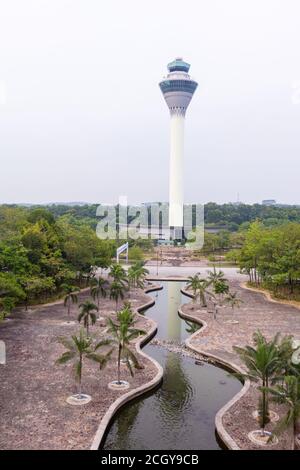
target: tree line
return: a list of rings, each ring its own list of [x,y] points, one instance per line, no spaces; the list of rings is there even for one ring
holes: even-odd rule
[[[300,274],[300,224],[293,222],[275,227],[266,227],[261,223],[257,221],[251,224],[249,228],[244,234],[244,238],[240,247],[228,253],[227,258],[237,260],[241,270],[249,276],[250,283],[262,286],[272,290],[274,294],[280,297],[299,298]]]
[[[86,219],[78,220],[66,215],[55,218],[53,214],[44,208],[29,209],[17,207],[0,206],[0,310],[2,317],[11,311],[14,306],[20,303],[27,304],[45,300],[60,295],[66,284],[74,284],[80,287],[84,286],[92,275],[95,267],[105,268],[109,266],[115,251],[116,245],[115,241],[98,239],[94,230]]]
[[[242,223],[250,223],[258,219],[264,222],[265,225],[275,225],[290,222],[300,222],[300,206],[296,205],[276,205],[268,206],[260,204],[232,204],[234,203],[218,204],[213,202],[209,202],[204,205],[204,218],[206,226],[213,225],[225,228],[231,231],[237,230]],[[58,204],[50,204],[43,206],[34,206],[30,209],[43,208],[49,211],[54,217],[69,216],[79,220],[83,218],[89,221],[94,229],[100,218],[95,215],[99,204],[82,204],[78,205]],[[8,207],[19,207],[15,205],[5,206]]]

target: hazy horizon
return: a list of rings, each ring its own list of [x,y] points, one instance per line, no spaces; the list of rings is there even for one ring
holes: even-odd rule
[[[104,202],[97,202],[93,201],[89,202],[85,201],[47,201],[45,202],[38,202],[34,203],[26,202],[18,202],[10,203],[0,202],[0,205],[15,205],[23,207],[40,206],[52,206],[50,205],[62,206],[64,205],[72,207],[76,206],[93,205],[116,205],[116,204]],[[207,201],[203,202],[198,202],[198,204],[204,204],[231,205],[257,205],[255,204],[274,207],[279,206],[300,207],[300,204],[294,203],[289,204],[287,203],[281,203],[277,201],[273,204],[262,204],[262,201],[260,202],[247,203],[242,201],[238,202],[234,201],[214,202],[216,201]],[[163,201],[150,201],[132,202],[128,201],[128,206],[136,206],[144,204],[148,204],[153,203],[153,204],[160,203],[164,204],[169,202]],[[189,203],[190,204],[197,204],[197,200]],[[125,203],[120,205],[126,206]]]
[[[185,152],[185,202],[229,202],[260,203],[264,199],[274,199],[281,204],[300,204],[299,178],[300,70],[299,52],[300,36],[300,4],[295,0],[273,0],[241,2],[237,0],[187,0],[184,4],[177,0],[145,2],[113,0],[104,4],[95,0],[26,0],[12,0],[2,5],[0,20],[0,141],[0,203],[39,204],[51,201],[118,202],[119,195],[127,195],[129,204],[168,199],[169,132],[169,112],[157,84],[167,72],[166,64],[179,55],[191,64],[190,74],[199,84],[186,115]]]

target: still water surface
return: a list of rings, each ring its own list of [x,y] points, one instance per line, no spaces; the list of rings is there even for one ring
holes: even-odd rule
[[[194,359],[170,352],[163,348],[149,344],[144,349],[146,353],[157,360],[162,366],[164,370],[164,376],[162,386],[155,391],[127,405],[118,413],[113,421],[105,441],[103,448],[109,450],[134,450],[141,449],[158,450],[162,449],[177,450],[183,449],[190,450],[220,449],[215,433],[214,419],[217,411],[240,390],[242,386],[238,380],[229,376],[227,372],[211,364],[196,365]],[[152,293],[156,302],[154,306],[147,310],[145,314],[155,320],[159,326],[156,338],[182,343],[191,333],[194,325],[183,320],[178,315],[178,309],[180,305],[190,300],[179,291],[185,285],[180,282],[162,282],[163,290]]]

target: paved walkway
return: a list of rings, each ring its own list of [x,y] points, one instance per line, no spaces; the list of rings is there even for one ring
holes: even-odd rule
[[[207,276],[207,271],[213,269],[212,267],[204,266],[205,267],[193,266],[182,266],[178,267],[170,266],[162,266],[158,265],[158,278],[167,277],[178,277],[180,276],[186,278],[195,274],[200,273],[203,277]],[[220,269],[224,272],[225,276],[229,279],[235,279],[241,282],[247,281],[248,277],[238,272],[239,270],[238,268],[228,267],[221,267]],[[147,265],[146,268],[148,269],[151,279],[157,277],[157,267]],[[216,267],[217,271],[219,268],[217,265]]]

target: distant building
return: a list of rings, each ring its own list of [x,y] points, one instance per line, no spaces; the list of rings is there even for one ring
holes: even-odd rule
[[[140,204],[143,206],[149,207],[154,206],[159,206],[160,204],[164,204],[163,203],[156,201],[154,202],[144,202]]]
[[[241,201],[237,201],[233,202],[230,202],[228,203],[234,206],[239,206],[245,204]]]
[[[262,205],[269,206],[277,205],[276,204],[276,200],[272,199],[267,199],[262,201]]]

